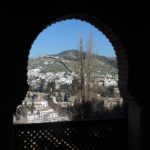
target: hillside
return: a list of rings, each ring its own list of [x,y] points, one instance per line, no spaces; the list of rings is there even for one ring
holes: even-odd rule
[[[42,71],[40,72],[75,72],[76,70],[79,66],[78,58],[79,54],[79,51],[77,50],[66,50],[68,51],[64,51],[55,55],[50,56],[50,55],[45,56],[37,58],[31,59],[30,58],[28,65],[29,63],[28,69],[34,69],[38,68]],[[108,72],[114,72],[116,75],[117,71],[117,63],[115,58],[110,58],[110,59],[106,57],[98,55],[95,55],[94,58],[94,63],[91,62],[94,70],[96,72],[100,72],[101,74],[105,74]],[[87,60],[87,55],[88,54],[84,53],[84,57],[85,63]]]
[[[77,61],[78,59],[79,51],[77,50],[67,50],[65,51],[64,51],[55,55],[56,56],[57,56],[63,59],[72,60]],[[101,61],[102,61],[107,64],[113,66],[115,68],[117,68],[117,62],[115,57],[108,57],[97,55],[94,56]],[[86,57],[86,53],[84,51],[84,57]]]

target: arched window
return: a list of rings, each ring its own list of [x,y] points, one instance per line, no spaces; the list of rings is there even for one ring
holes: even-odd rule
[[[46,122],[63,121],[86,120],[100,119],[102,117],[122,116],[124,112],[123,106],[123,100],[122,96],[127,95],[126,85],[127,79],[127,60],[121,58],[125,58],[125,49],[117,36],[107,26],[102,23],[97,23],[95,19],[90,25],[88,22],[88,18],[82,20],[83,15],[80,19],[68,19],[56,22],[56,23],[49,26],[41,32],[32,45],[30,52],[28,63],[28,82],[29,88],[25,97],[21,104],[17,108],[14,117],[14,123],[29,123]],[[97,27],[95,28],[92,24],[93,24]]]
[[[71,47],[71,51],[66,51],[62,50],[56,53],[51,54],[47,53],[37,58],[30,58],[34,43],[32,37],[29,41],[28,46],[32,43],[32,46],[28,60],[28,65],[27,70],[29,90],[26,94],[25,98],[16,110],[17,114],[14,118],[19,117],[15,121],[14,129],[15,143],[16,149],[55,149],[59,148],[66,149],[91,149],[121,149],[124,141],[121,137],[126,137],[126,120],[123,118],[113,118],[112,114],[118,114],[118,104],[114,96],[119,96],[119,103],[123,96],[124,103],[131,98],[131,97],[127,89],[128,71],[128,67],[125,48],[115,33],[106,24],[95,18],[88,15],[78,14],[72,14],[58,19],[54,22],[49,24],[49,21],[43,26],[38,30],[42,33],[34,40],[36,41],[44,31],[59,23],[74,19],[77,21],[89,23],[101,32],[107,41],[112,47],[117,58],[109,59],[104,55],[102,58],[102,48],[99,54],[91,53],[91,49],[96,45],[94,32],[90,35],[88,31],[86,39],[84,35],[80,35],[75,39],[76,46]],[[66,82],[66,78],[70,81],[72,88],[74,85],[74,90],[70,91],[70,86],[68,89],[68,84],[59,84],[57,83]],[[117,86],[108,86],[116,83],[114,80],[115,72],[115,64],[117,71]],[[48,83],[46,83],[45,76],[50,74],[54,77],[53,81],[48,79]],[[96,69],[103,64],[107,64],[108,68],[106,70]],[[101,119],[104,112],[100,112],[104,109],[105,111],[105,115],[110,117]],[[73,92],[76,99],[77,100],[69,99],[72,95]],[[36,84],[35,80],[39,81],[39,86],[31,86]],[[32,124],[19,125],[17,123],[32,123]],[[50,65],[52,66],[47,68],[48,72],[44,68]],[[99,77],[103,77],[103,79],[99,81]],[[70,54],[63,56],[66,52]],[[91,68],[91,64],[96,67]],[[57,118],[61,118],[59,123]],[[71,54],[75,52],[75,56]],[[19,119],[24,119],[24,122]],[[61,82],[60,82],[60,74],[61,76]],[[40,74],[37,77],[36,74]],[[43,120],[40,123],[39,120]],[[66,45],[70,43],[69,41]],[[73,69],[77,71],[72,71]]]

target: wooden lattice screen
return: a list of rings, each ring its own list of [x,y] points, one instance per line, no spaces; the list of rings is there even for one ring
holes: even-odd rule
[[[64,122],[37,124],[32,124],[14,125],[14,149],[17,150],[53,150],[57,149],[76,150],[125,150],[127,145],[126,136],[127,131],[126,128],[126,122],[124,118],[119,118],[115,119],[108,119],[91,121],[75,122]]]

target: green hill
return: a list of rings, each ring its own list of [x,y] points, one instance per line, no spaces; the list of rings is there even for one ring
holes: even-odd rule
[[[28,65],[29,63],[28,69],[34,69],[38,68],[42,71],[40,72],[75,72],[78,68],[79,70],[79,64],[80,62],[78,61],[79,51],[77,50],[68,50],[52,56],[49,55],[37,58],[31,59],[30,58]],[[116,74],[117,72],[117,63],[115,58],[108,58],[103,56],[95,55],[94,56],[94,61],[90,63],[93,69],[93,71],[98,72],[102,74],[106,74],[107,72],[112,73],[112,72]],[[84,58],[86,64],[87,61],[87,55],[88,54],[84,53]]]

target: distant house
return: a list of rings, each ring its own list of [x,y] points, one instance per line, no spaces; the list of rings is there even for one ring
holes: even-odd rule
[[[39,115],[37,114],[28,114],[27,117],[27,121],[30,121],[28,122],[33,121],[39,119]]]
[[[120,93],[119,88],[118,87],[114,87],[114,94],[119,95]]]
[[[104,100],[104,107],[110,110],[114,108],[114,107],[118,105],[121,106],[123,101],[122,98],[108,98]]]

